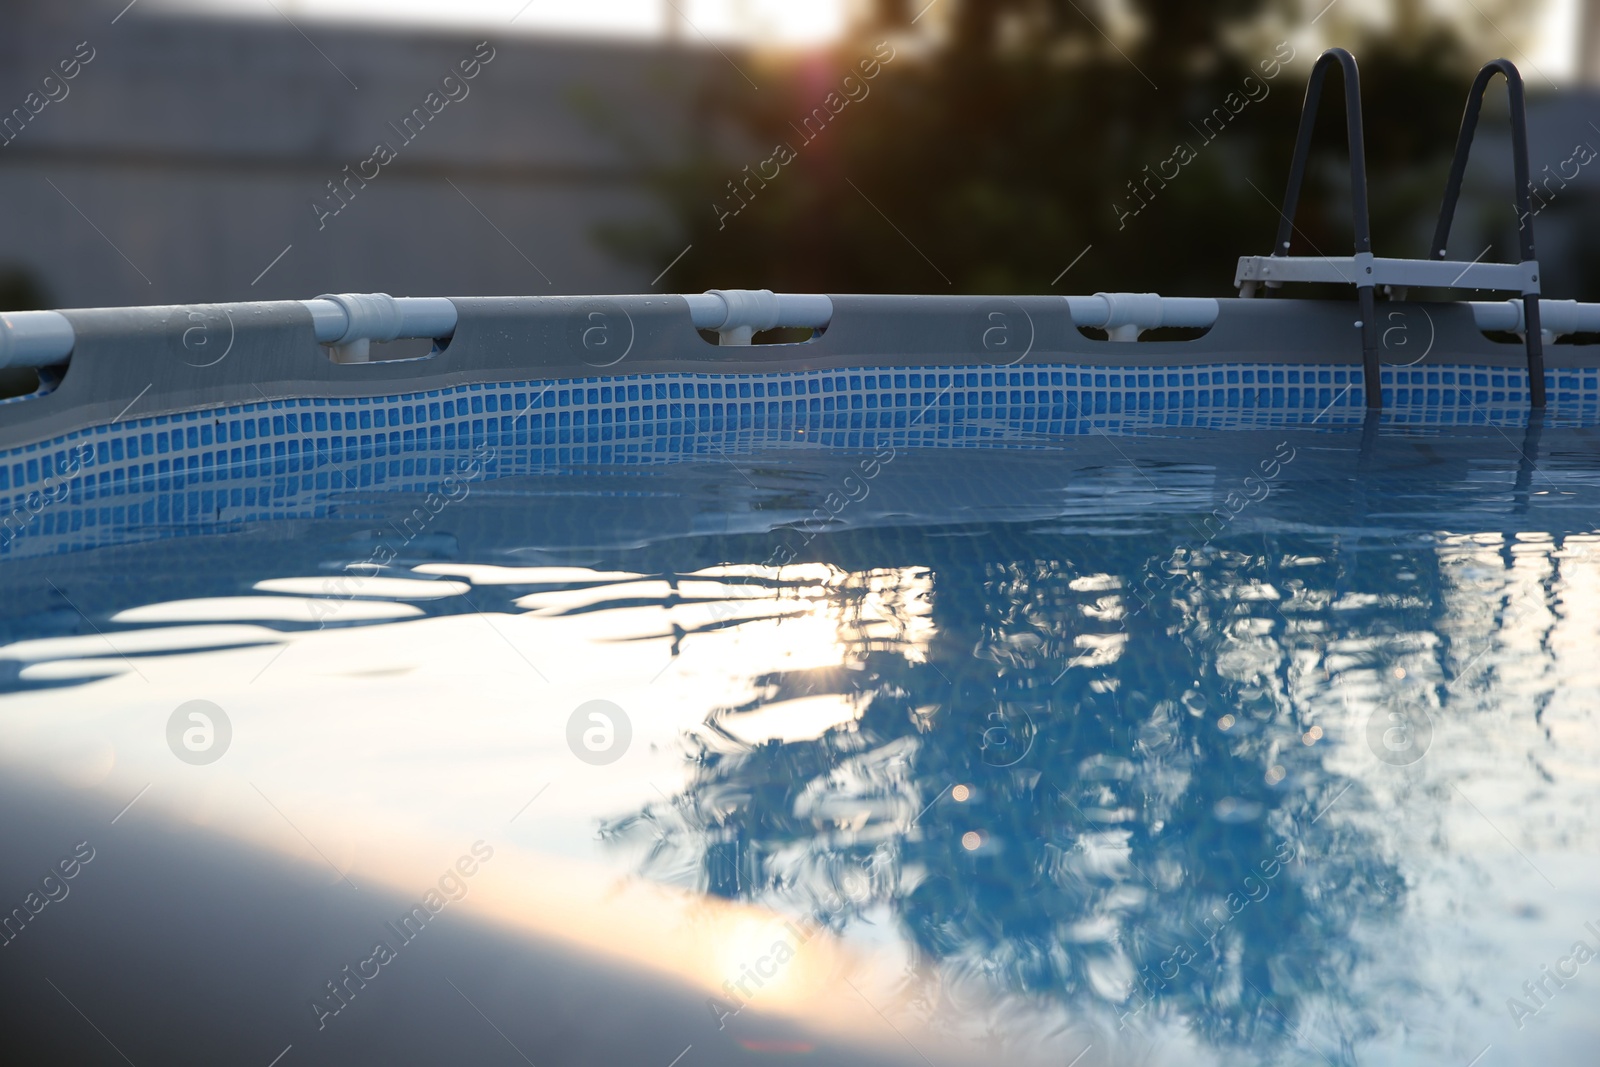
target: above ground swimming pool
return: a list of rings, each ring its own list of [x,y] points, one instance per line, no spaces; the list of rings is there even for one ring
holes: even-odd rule
[[[453,299],[346,294],[274,303],[0,315],[0,366],[37,371],[37,386],[0,404],[0,974],[8,1044],[35,1062],[317,1064],[1133,1064],[1491,1064],[1591,1062],[1600,1040],[1600,731],[1600,358],[1600,304],[1541,301],[1529,225],[1519,264],[1374,259],[1366,233],[1358,110],[1350,111],[1357,254],[1345,260],[1284,255],[1310,127],[1303,124],[1275,255],[1240,260],[1241,297],[1296,281],[1353,282],[1357,300],[798,296],[732,289],[691,296]],[[1469,104],[1452,190],[1489,74],[1511,83],[1519,189],[1527,184],[1519,79],[1504,61],[1485,68]],[[1411,301],[1405,289],[1457,284],[1520,294],[1500,302]],[[1358,100],[1353,60],[1334,49],[1314,68],[1307,111],[1335,63]],[[751,344],[778,326],[810,332],[791,344]],[[1433,246],[1443,257],[1453,190]]]

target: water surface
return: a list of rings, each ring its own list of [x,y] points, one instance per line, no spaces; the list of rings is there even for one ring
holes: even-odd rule
[[[0,755],[8,767],[5,907],[21,906],[44,871],[86,839],[100,851],[0,955],[7,992],[43,1013],[34,1033],[104,1059],[112,1042],[135,1062],[287,1054],[310,1063],[463,1055],[485,1062],[756,1062],[976,1062],[1457,1063],[1576,1062],[1600,1037],[1600,970],[1576,946],[1600,953],[1600,734],[1600,460],[1594,431],[1550,428],[1419,430],[1376,426],[1045,438],[1019,448],[814,447],[709,435],[671,465],[521,470],[491,442],[418,456],[446,483],[382,490],[344,455],[314,517],[128,524],[5,562]],[[479,842],[494,855],[448,883],[422,948],[384,931]],[[385,938],[403,947],[366,987],[327,990]],[[181,1019],[235,989],[204,1026]]]

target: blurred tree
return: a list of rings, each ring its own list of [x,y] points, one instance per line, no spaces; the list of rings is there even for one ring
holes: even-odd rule
[[[695,103],[706,119],[703,137],[674,160],[645,160],[673,223],[667,227],[619,223],[600,235],[614,251],[658,271],[691,244],[664,284],[679,291],[735,286],[834,292],[1017,292],[1131,290],[1204,295],[1227,293],[1237,255],[1265,251],[1275,225],[1306,76],[1318,49],[1296,25],[1310,17],[1288,0],[1231,0],[1201,5],[1175,0],[939,0],[934,5],[876,0],[848,38],[824,56],[767,60],[753,71],[761,90],[730,78]],[[1401,0],[1386,23],[1337,22],[1345,13],[1334,7],[1317,26],[1354,50],[1363,63],[1374,235],[1381,251],[1408,256],[1423,252],[1471,72],[1514,42],[1497,29],[1527,21],[1488,1],[1469,19]],[[1299,252],[1347,253],[1350,239],[1342,114],[1328,98],[1317,131],[1318,151],[1297,219]],[[871,80],[859,68],[876,50],[891,56]]]

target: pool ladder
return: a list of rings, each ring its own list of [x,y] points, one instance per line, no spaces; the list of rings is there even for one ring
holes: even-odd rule
[[[1353,284],[1357,290],[1362,346],[1366,407],[1382,409],[1376,288],[1382,284],[1391,297],[1403,299],[1407,286],[1495,290],[1521,293],[1521,324],[1526,350],[1530,403],[1537,410],[1546,406],[1539,266],[1535,255],[1523,83],[1516,66],[1507,59],[1495,59],[1480,70],[1470,88],[1441,208],[1428,259],[1379,258],[1373,255],[1370,231],[1359,74],[1352,54],[1341,48],[1330,48],[1317,59],[1308,83],[1275,243],[1271,255],[1241,257],[1235,279],[1241,297],[1255,297],[1261,284],[1273,290],[1290,281]],[[1509,98],[1521,261],[1517,264],[1446,261],[1447,242],[1485,90],[1496,73],[1505,77]],[[1341,68],[1344,92],[1355,252],[1351,257],[1288,256],[1293,222],[1308,159],[1313,128],[1326,74],[1336,65]]]

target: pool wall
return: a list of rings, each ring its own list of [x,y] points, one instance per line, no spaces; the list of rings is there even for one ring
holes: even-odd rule
[[[687,302],[680,296],[452,299],[457,322],[449,340],[423,359],[337,364],[317,341],[310,312],[299,302],[64,311],[76,339],[63,381],[47,394],[0,404],[0,451],[54,439],[75,430],[174,413],[242,409],[246,405],[289,399],[363,399],[391,405],[395,398],[438,393],[467,386],[615,377],[781,375],[869,368],[1027,370],[1096,375],[1090,388],[1108,390],[1104,404],[1164,411],[1234,404],[1198,383],[1201,372],[1239,373],[1223,386],[1255,385],[1272,386],[1255,404],[1319,409],[1352,380],[1361,393],[1361,335],[1353,302],[1262,299],[1219,301],[1216,322],[1204,335],[1188,340],[1113,341],[1092,339],[1076,326],[1065,297],[834,296],[828,328],[804,343],[717,346],[695,331]],[[1423,378],[1395,379],[1395,389],[1449,387],[1443,375],[1466,368],[1489,376],[1471,402],[1527,406],[1523,346],[1492,341],[1477,327],[1466,304],[1382,304],[1384,353],[1396,368],[1425,371]],[[1549,345],[1547,383],[1554,393],[1580,394],[1584,388],[1570,372],[1600,366],[1587,345]],[[1309,366],[1333,392],[1318,405],[1289,387],[1288,370]],[[1243,372],[1266,363],[1284,375],[1247,383]],[[1063,410],[1099,410],[1070,403],[1063,394]],[[1168,371],[1179,371],[1177,380],[1150,377]]]
[[[451,475],[458,481],[484,477],[488,463],[501,471],[535,475],[581,466],[659,464],[778,446],[870,450],[888,447],[1041,449],[1065,435],[1154,433],[1169,429],[1332,428],[1364,423],[1359,370],[1334,365],[1257,363],[1187,367],[993,366],[870,368],[740,375],[673,373],[471,385],[375,398],[299,398],[140,418],[71,432],[0,455],[0,558],[12,554],[19,535],[79,545],[96,540],[93,530],[215,521],[319,516],[351,489],[433,490]],[[1507,426],[1527,421],[1517,372],[1502,369],[1439,366],[1385,370],[1388,426]],[[1552,398],[1568,424],[1589,425],[1600,408],[1600,369],[1552,371]]]

